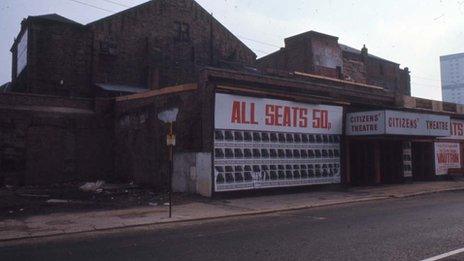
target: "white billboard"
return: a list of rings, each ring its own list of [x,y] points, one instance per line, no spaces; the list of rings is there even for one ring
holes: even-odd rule
[[[268,188],[341,183],[340,158],[341,154],[340,144],[342,128],[343,107],[307,104],[288,101],[240,96],[225,94],[216,94],[215,109],[214,160],[214,190],[218,192],[261,189]]]
[[[346,134],[352,136],[377,135],[399,135],[422,136],[445,137],[450,136],[450,129],[451,125],[449,116],[445,116],[429,114],[412,113],[399,111],[385,110],[387,111],[373,111],[350,113],[347,114],[346,125]]]
[[[342,134],[342,130],[343,108],[338,106],[319,105],[315,105],[279,100],[258,98],[224,94],[216,94],[215,109],[215,129],[251,130],[301,133]]]
[[[446,175],[449,169],[454,168],[461,168],[461,162],[460,143],[435,142],[435,167],[436,175]]]
[[[28,31],[26,30],[21,37],[18,44],[17,49],[17,77],[22,72],[27,65],[28,40]]]

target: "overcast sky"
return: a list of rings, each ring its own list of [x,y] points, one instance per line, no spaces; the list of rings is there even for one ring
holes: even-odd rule
[[[339,42],[360,49],[365,43],[370,53],[400,63],[402,68],[409,67],[412,77],[412,96],[441,100],[439,56],[453,53],[464,52],[464,0],[380,0],[376,1],[368,0],[285,0],[198,0],[199,3],[242,40],[260,57],[276,50],[283,45],[284,38],[306,31],[313,30],[339,37]],[[21,20],[29,15],[38,15],[50,13],[57,13],[84,24],[146,1],[147,0],[0,0],[0,84],[11,80],[11,55],[9,51],[14,38],[19,30]],[[82,2],[92,6],[85,6]]]

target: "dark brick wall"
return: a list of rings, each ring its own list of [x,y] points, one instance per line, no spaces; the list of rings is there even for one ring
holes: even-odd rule
[[[338,38],[311,31],[285,39],[285,48],[283,48],[277,52],[259,59],[257,63],[260,68],[268,68],[276,70],[283,70],[292,72],[296,71],[301,72],[321,75],[330,77],[339,78],[343,64],[342,53],[338,43]]]
[[[361,51],[361,53],[343,52],[344,64],[344,75],[355,81],[383,87],[394,92],[400,92],[406,95],[410,95],[410,78],[408,69],[401,69],[398,64],[367,54],[367,48],[365,53]]]
[[[283,69],[293,71],[310,72],[313,65],[313,61],[309,58],[312,56],[312,51],[310,47],[310,43],[308,42],[306,37],[294,37],[285,39],[285,48],[283,52],[286,67]]]
[[[115,180],[113,173],[113,138],[112,117],[92,112],[87,108],[89,104],[84,101],[67,100],[61,97],[59,104],[54,97],[48,98],[44,96],[23,95],[1,94],[0,102],[0,174],[6,178],[7,182],[15,184],[48,184],[75,181],[84,181],[101,179],[108,180]],[[11,105],[12,100],[17,105]],[[71,107],[61,107],[57,105],[69,106]]]
[[[281,49],[275,52],[260,58],[257,61],[257,65],[258,67],[263,69],[280,70],[285,70],[285,68],[287,68],[287,61],[285,58],[285,53],[284,55],[285,50],[286,49],[282,48]]]
[[[216,20],[194,1],[188,0],[158,0],[149,2],[140,6],[90,24],[89,28],[94,34],[94,54],[95,82],[147,87],[152,89],[196,81],[198,68],[207,65],[213,65],[222,60],[247,64],[254,64],[255,54],[244,45]]]
[[[169,127],[157,118],[157,114],[167,108],[175,106],[179,108],[179,114],[173,129],[176,135],[175,152],[200,152],[205,150],[202,143],[205,130],[202,120],[202,100],[199,95],[199,91],[167,95],[121,102],[116,103],[117,115],[115,121],[115,168],[117,176],[128,182],[132,181],[161,189],[166,188],[167,175],[169,170],[168,153],[166,145],[166,135]]]
[[[94,83],[104,83],[148,88],[153,89],[196,81],[199,69],[205,66],[214,66],[228,62],[236,64],[249,65],[254,64],[256,55],[196,2],[192,0],[154,0],[97,21],[85,26],[68,22],[61,22],[45,17],[30,17],[22,24],[22,31],[29,29],[29,62],[25,72],[17,80],[14,75],[16,43],[12,47],[13,59],[13,84],[16,91],[66,96],[92,97],[99,94],[94,90]]]
[[[93,95],[90,83],[91,34],[82,27],[76,24],[70,24],[31,18],[23,24],[23,30],[28,30],[28,63],[26,68],[17,80],[13,77],[14,91],[43,94],[66,96],[89,97]],[[13,64],[16,64],[16,46],[13,46]]]
[[[404,94],[410,94],[410,88],[409,73],[405,70],[400,69],[398,64],[379,58],[367,54],[367,48],[365,54],[361,51],[354,52],[350,51],[343,51],[338,42],[338,38],[311,31],[285,39],[285,47],[274,53],[257,60],[258,67],[265,69],[282,70],[292,72],[296,71],[320,75],[379,86],[394,92],[400,92]]]

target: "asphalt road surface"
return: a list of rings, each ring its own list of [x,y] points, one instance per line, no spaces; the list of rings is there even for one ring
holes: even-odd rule
[[[149,227],[101,234],[91,234],[60,238],[55,240],[36,240],[16,245],[0,245],[0,260],[170,260],[336,260],[422,260],[455,250],[464,248],[464,192],[450,192],[404,199],[396,199],[288,212],[268,215]],[[464,260],[464,253],[459,254],[438,260]]]

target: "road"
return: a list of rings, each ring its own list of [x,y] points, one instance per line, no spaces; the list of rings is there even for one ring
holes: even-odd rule
[[[37,240],[17,245],[0,246],[0,260],[187,260],[421,260],[464,247],[464,192],[450,192],[403,199],[396,199],[288,212],[258,216],[148,227],[101,234],[91,234],[68,237],[55,240]],[[464,260],[462,253],[444,260]]]

